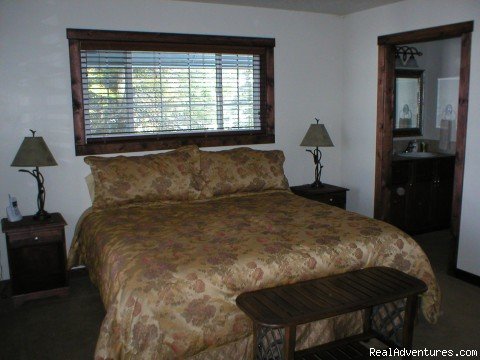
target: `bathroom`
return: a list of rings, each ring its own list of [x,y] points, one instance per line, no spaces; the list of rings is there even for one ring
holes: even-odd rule
[[[455,38],[446,40],[404,45],[410,48],[415,47],[422,55],[413,56],[418,66],[416,68],[408,53],[406,64],[402,60],[403,54],[397,58],[396,65],[397,70],[423,71],[423,96],[414,92],[408,81],[403,79],[397,80],[396,115],[397,122],[394,131],[394,140],[393,144],[394,154],[404,152],[409,142],[413,140],[417,143],[417,151],[421,151],[421,143],[425,144],[427,152],[438,153],[436,152],[455,154],[456,114],[458,99],[458,91],[460,64],[460,53],[461,39]],[[413,117],[411,124],[400,124],[404,112],[402,108],[406,105],[410,108],[406,118]],[[419,126],[413,123],[417,114],[419,118]],[[418,129],[416,133],[404,131]],[[403,80],[406,86],[400,87]],[[398,94],[399,90],[403,90],[403,94]]]
[[[395,80],[395,101],[390,209],[390,222],[408,233],[412,235],[447,229],[451,227],[454,182],[458,108],[461,49],[461,38],[454,38],[429,42],[402,45],[396,47]]]

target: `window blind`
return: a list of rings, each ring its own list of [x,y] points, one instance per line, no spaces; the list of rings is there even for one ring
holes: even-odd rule
[[[142,51],[90,50],[80,50],[86,140],[107,137],[149,135],[160,134],[245,131],[261,130],[260,109],[261,99],[260,56],[251,54],[230,54]]]

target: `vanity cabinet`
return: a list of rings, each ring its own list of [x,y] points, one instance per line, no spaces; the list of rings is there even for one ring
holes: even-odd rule
[[[390,223],[411,234],[443,229],[450,227],[453,188],[454,168],[455,161],[454,156],[442,156],[442,157],[402,160],[392,162],[392,178],[390,212]]]

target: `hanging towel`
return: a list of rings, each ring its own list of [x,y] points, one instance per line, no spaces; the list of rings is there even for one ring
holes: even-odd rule
[[[442,119],[441,121],[440,128],[439,149],[440,150],[446,152],[449,150],[450,141],[451,137],[452,129],[452,120],[446,119]]]

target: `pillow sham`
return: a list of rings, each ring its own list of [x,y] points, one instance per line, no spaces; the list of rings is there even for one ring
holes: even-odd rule
[[[182,147],[173,151],[165,153],[139,156],[124,156],[108,157],[88,156],[83,160],[90,166],[94,180],[95,196],[93,203],[93,208],[102,208],[149,201],[173,200],[177,201],[198,199],[200,195],[200,187],[197,181],[200,168],[199,150],[196,145]]]
[[[224,151],[212,152],[200,151],[200,171],[203,181],[203,186],[201,192],[201,197],[206,198],[223,195],[247,192],[258,192],[266,190],[279,189],[288,189],[288,182],[284,174],[283,165],[285,158],[283,152],[278,150],[268,151],[261,151],[244,147]]]

